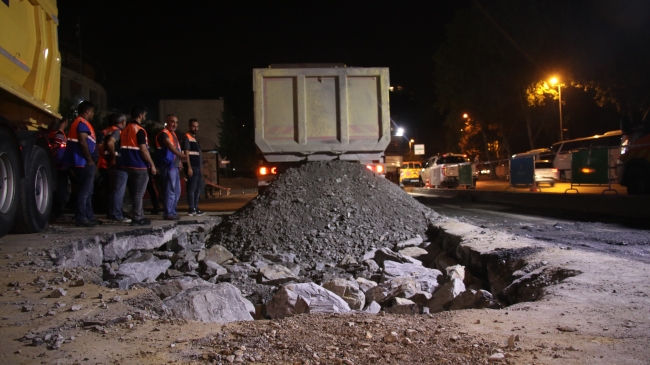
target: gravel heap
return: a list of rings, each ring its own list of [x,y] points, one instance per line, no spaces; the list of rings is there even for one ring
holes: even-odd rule
[[[295,262],[313,267],[317,264],[338,264],[349,255],[359,262],[364,253],[376,248],[385,247],[393,248],[395,244],[418,235],[425,237],[428,216],[436,215],[433,211],[419,203],[393,183],[366,169],[363,164],[338,161],[312,162],[285,172],[262,194],[236,213],[230,216],[215,229],[208,245],[218,244],[224,246],[240,259],[247,260],[254,254],[291,253],[296,255]]]

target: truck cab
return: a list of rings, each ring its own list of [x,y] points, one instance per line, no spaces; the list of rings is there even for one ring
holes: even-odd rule
[[[616,161],[616,172],[618,183],[623,186],[627,187],[627,191],[629,195],[650,195],[650,124],[646,118],[636,125],[632,125],[629,121],[622,122],[622,129],[623,137],[620,151],[620,155]]]
[[[419,161],[406,161],[402,163],[399,174],[400,178],[400,186],[411,185],[419,185],[421,180],[420,175],[422,168],[422,163]]]

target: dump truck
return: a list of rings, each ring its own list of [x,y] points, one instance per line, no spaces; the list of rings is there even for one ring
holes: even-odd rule
[[[58,24],[56,0],[31,0],[27,1],[0,1],[0,238],[10,231],[19,232],[39,232],[47,226],[52,206],[53,168],[53,159],[46,132],[62,117],[58,112],[60,93],[61,58],[59,54],[57,28]]]
[[[408,185],[419,186],[421,180],[420,175],[422,168],[422,162],[418,161],[404,161],[401,165],[399,177],[399,185],[402,186]]]
[[[647,110],[642,119],[634,121],[629,119],[624,119],[622,123],[622,130],[623,136],[621,145],[620,154],[616,162],[617,179],[619,184],[626,187],[628,195],[650,195],[650,119],[648,116],[650,109]]]
[[[361,162],[375,172],[381,174],[385,173],[384,152],[390,141],[389,80],[389,68],[370,68],[348,67],[344,65],[273,65],[268,68],[253,70],[254,107],[255,115],[255,139],[258,150],[258,187],[263,188],[269,185],[277,175],[290,168],[312,161],[327,161],[336,160]]]

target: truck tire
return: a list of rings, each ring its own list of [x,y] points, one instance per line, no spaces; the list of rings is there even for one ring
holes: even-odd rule
[[[46,228],[51,213],[52,205],[53,170],[51,161],[46,151],[42,147],[34,145],[32,149],[29,161],[26,161],[27,167],[27,176],[23,179],[17,218],[12,231],[19,233],[29,233],[40,232]]]
[[[630,195],[646,195],[650,194],[650,172],[644,169],[645,170],[638,170],[627,179],[627,193]]]
[[[18,206],[18,198],[20,194],[20,165],[19,148],[7,130],[0,129],[0,237],[6,235],[14,223],[16,217]]]

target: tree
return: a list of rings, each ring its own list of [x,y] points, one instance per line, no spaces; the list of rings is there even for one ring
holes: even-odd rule
[[[498,0],[485,7],[475,0],[470,8],[459,11],[453,21],[447,25],[446,41],[439,49],[434,58],[436,68],[435,81],[439,111],[450,116],[447,120],[451,130],[460,130],[462,121],[457,115],[470,110],[473,117],[486,125],[498,127],[498,138],[508,155],[513,151],[552,143],[559,135],[556,122],[549,122],[557,117],[557,91],[542,84],[553,74],[559,74],[566,85],[567,97],[592,98],[591,104],[600,107],[614,104],[620,113],[639,113],[650,107],[650,77],[645,70],[650,60],[650,27],[640,14],[647,14],[647,7],[642,4],[621,2],[561,1],[557,0],[531,1]],[[576,134],[580,135],[590,128],[590,117],[579,113],[585,103],[567,103],[566,121],[572,123]],[[616,125],[618,118],[612,114],[606,128]],[[621,23],[619,19],[639,20]]]
[[[220,157],[231,161],[231,165],[236,167],[240,170],[249,171],[253,171],[255,167],[255,153],[256,149],[251,131],[251,127],[247,128],[245,124],[240,123],[230,111],[226,105],[220,119],[219,124],[221,131],[219,134],[219,153]]]

